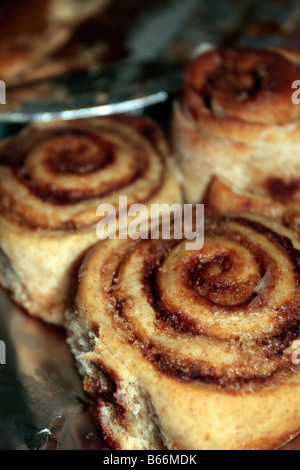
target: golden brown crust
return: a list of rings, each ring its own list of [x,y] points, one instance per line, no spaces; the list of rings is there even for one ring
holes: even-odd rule
[[[300,243],[292,232],[277,223],[255,216],[237,216],[207,220],[204,249],[197,251],[186,251],[185,242],[156,240],[143,242],[123,241],[110,241],[95,247],[87,256],[80,271],[74,310],[68,314],[70,342],[85,376],[86,389],[99,399],[99,419],[109,437],[122,449],[155,449],[158,444],[169,449],[268,449],[278,447],[299,430],[300,417],[298,400],[300,383],[299,368],[292,363],[292,344],[299,336],[299,303]],[[108,385],[103,386],[103,377],[109,378],[111,394],[106,393]],[[140,429],[144,430],[147,439],[140,438]],[[149,433],[149,423],[153,424],[153,431]]]
[[[101,119],[34,125],[27,128],[19,135],[0,143],[0,275],[1,283],[14,294],[16,301],[33,314],[54,323],[63,323],[63,314],[68,295],[72,272],[85,250],[97,242],[96,225],[102,218],[95,213],[101,204],[111,204],[118,210],[120,196],[127,196],[128,207],[134,203],[171,203],[181,201],[180,189],[169,155],[169,151],[161,130],[151,119],[124,116]]]
[[[233,186],[227,181],[219,177],[215,176],[209,186],[205,199],[205,206],[207,211],[217,214],[231,214],[243,212],[247,212],[264,216],[278,221],[296,232],[300,236],[300,204],[296,202],[291,202],[293,199],[293,185],[289,184],[285,185],[284,179],[280,178],[276,179],[272,179],[272,191],[273,197],[269,194],[264,196],[258,194],[254,191],[239,189]]]
[[[272,190],[274,179],[279,178],[287,185],[292,184],[294,175],[299,173],[299,157],[300,108],[292,103],[292,83],[299,78],[299,56],[283,51],[229,48],[225,49],[214,49],[196,58],[186,70],[183,95],[175,104],[172,128],[173,132],[173,144],[183,173],[186,196],[189,202],[199,202],[204,196],[213,174],[223,178],[238,189],[253,191],[259,196],[264,196]],[[299,190],[293,195],[298,197]]]
[[[208,188],[205,200],[205,206],[207,210],[215,213],[222,214],[247,212],[256,214],[280,221],[284,219],[286,209],[284,205],[271,199],[254,194],[248,191],[241,190],[231,186],[229,182],[219,177],[215,176]]]

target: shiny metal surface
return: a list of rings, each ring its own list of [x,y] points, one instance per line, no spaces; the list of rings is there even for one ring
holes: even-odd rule
[[[75,366],[73,357],[65,341],[64,332],[31,318],[12,303],[5,292],[0,289],[0,339],[6,343],[6,365],[0,365],[0,450],[30,450],[34,449],[45,450],[97,450],[107,448],[101,438],[94,414],[94,407],[90,406],[88,399],[82,389],[82,379],[78,374]]]

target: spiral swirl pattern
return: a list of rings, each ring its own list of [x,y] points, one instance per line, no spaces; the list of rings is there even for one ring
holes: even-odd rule
[[[186,196],[189,202],[198,202],[204,195],[213,175],[223,178],[239,189],[248,190],[258,196],[267,197],[281,203],[299,201],[299,158],[300,108],[292,102],[292,84],[299,78],[299,53],[291,54],[283,50],[259,50],[243,48],[227,48],[225,49],[213,49],[198,57],[187,67],[183,92],[181,97],[175,105],[173,119],[173,142],[179,163],[184,174]]]
[[[215,117],[242,120],[251,123],[264,123],[269,124],[295,120],[300,116],[299,107],[293,105],[291,98],[291,85],[299,75],[297,66],[286,58],[281,55],[271,51],[231,48],[221,50],[215,50],[196,59],[186,70],[185,93],[186,102],[195,120],[202,120],[205,114],[210,114]]]
[[[60,229],[88,227],[96,223],[96,208],[103,202],[117,206],[119,194],[128,196],[128,205],[138,202],[147,203],[163,189],[168,175],[167,148],[159,129],[150,119],[140,119],[123,117],[88,121],[41,125],[36,125],[26,129],[21,135],[2,144],[0,151],[0,204],[2,208],[14,213],[20,218],[33,227],[56,230]]]
[[[110,241],[94,248],[87,256],[80,271],[74,307],[68,316],[70,342],[85,374],[85,388],[98,399],[98,415],[106,438],[118,448],[168,448],[172,449],[235,448],[275,448],[299,430],[298,396],[300,384],[299,366],[292,362],[294,343],[300,335],[300,243],[293,233],[281,225],[258,216],[240,215],[207,219],[204,246],[200,251],[187,251],[185,241],[172,240],[124,241]],[[155,428],[146,444],[139,436],[146,435],[151,426]]]
[[[139,118],[122,116],[83,121],[59,122],[48,124],[35,124],[23,130],[20,134],[0,143],[0,284],[10,291],[15,301],[33,315],[52,323],[64,325],[64,314],[73,279],[73,271],[86,250],[99,241],[96,229],[105,216],[105,212],[98,216],[98,207],[103,204],[110,205],[118,217],[120,195],[127,198],[128,207],[138,202],[148,207],[152,204],[171,204],[181,202],[181,191],[167,144],[158,125],[149,118]]]
[[[291,369],[291,364],[284,355],[284,350],[289,347],[290,341],[299,335],[300,301],[299,277],[300,271],[300,245],[295,239],[291,240],[289,231],[283,228],[279,234],[269,221],[266,226],[261,220],[240,217],[221,219],[207,225],[204,249],[200,251],[186,251],[185,241],[150,241],[136,245],[127,241],[116,248],[112,245],[100,246],[90,262],[91,266],[97,264],[97,272],[103,272],[104,266],[109,266],[103,275],[104,288],[98,293],[99,284],[91,284],[91,279],[85,271],[80,283],[80,292],[87,292],[93,300],[97,298],[97,307],[104,304],[105,315],[116,315],[126,323],[126,334],[135,338],[136,344],[150,360],[163,372],[181,380],[190,381],[198,380],[224,386],[237,387],[248,381],[261,381],[276,375],[281,369]],[[89,312],[91,305],[81,304],[81,296],[78,307]],[[108,302],[108,296],[110,309],[105,309]],[[88,270],[96,271],[88,265]]]

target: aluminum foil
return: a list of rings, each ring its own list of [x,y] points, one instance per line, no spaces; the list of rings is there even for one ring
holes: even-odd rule
[[[0,450],[98,450],[107,449],[102,439],[95,415],[95,407],[89,403],[89,398],[84,393],[82,387],[82,379],[78,374],[75,366],[74,359],[65,341],[65,333],[61,330],[44,324],[38,320],[33,319],[14,305],[9,299],[7,294],[0,290],[0,340],[4,342],[6,347],[6,365],[0,365]]]

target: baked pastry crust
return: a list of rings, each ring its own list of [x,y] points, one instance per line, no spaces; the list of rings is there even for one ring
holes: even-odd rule
[[[80,50],[73,52],[72,57],[60,56],[59,52],[71,39],[77,28],[92,17],[102,14],[111,0],[27,0],[25,13],[24,8],[24,2],[20,0],[6,0],[0,4],[0,17],[2,26],[0,34],[0,77],[8,85],[18,85],[22,82],[42,78],[63,73],[71,68],[91,66],[100,59],[106,52],[104,44],[97,44],[92,47],[86,46],[85,51]]]
[[[128,240],[106,242],[96,246],[88,253],[79,272],[74,304],[67,315],[70,344],[84,378],[84,388],[97,399],[99,420],[106,442],[118,449],[179,450],[210,449],[276,449],[299,432],[300,412],[299,402],[300,380],[299,367],[292,362],[294,341],[299,337],[299,267],[300,242],[293,232],[274,222],[257,216],[240,215],[206,220],[205,245],[201,251],[185,251],[185,241],[150,240],[139,242]]]
[[[182,96],[175,104],[172,125],[172,142],[184,179],[185,196],[188,202],[196,203],[202,201],[213,175],[228,181],[229,185],[241,190],[253,192],[258,196],[267,196],[276,193],[276,179],[281,179],[287,186],[300,173],[299,160],[300,107],[292,103],[292,83],[299,78],[299,53],[281,50],[258,50],[239,48],[227,48],[223,49],[213,49],[198,57],[188,66],[185,75],[185,84]]]
[[[122,117],[33,125],[27,128],[19,135],[0,143],[0,283],[11,292],[14,300],[33,315],[55,324],[63,324],[65,306],[68,298],[73,270],[86,250],[97,242],[96,226],[105,215],[97,216],[96,211],[101,204],[111,204],[118,210],[120,196],[127,196],[128,207],[137,202],[147,206],[153,203],[168,203],[181,202],[181,192],[165,139],[159,127],[150,118]]]
[[[300,236],[300,200],[298,200],[297,189],[298,186],[297,177],[283,178],[277,178],[273,179],[272,192],[273,196],[267,195],[261,195],[255,191],[255,187],[252,191],[233,187],[227,180],[214,176],[208,188],[204,201],[206,209],[217,214],[233,214],[243,212],[247,212],[264,216],[278,221],[296,232]]]
[[[249,190],[241,189],[237,187],[233,187],[228,181],[215,175],[210,184],[205,199],[205,207],[210,211],[220,214],[224,214],[246,212],[253,213],[284,222],[288,209],[288,204],[286,205],[278,201],[265,196],[265,197]]]

